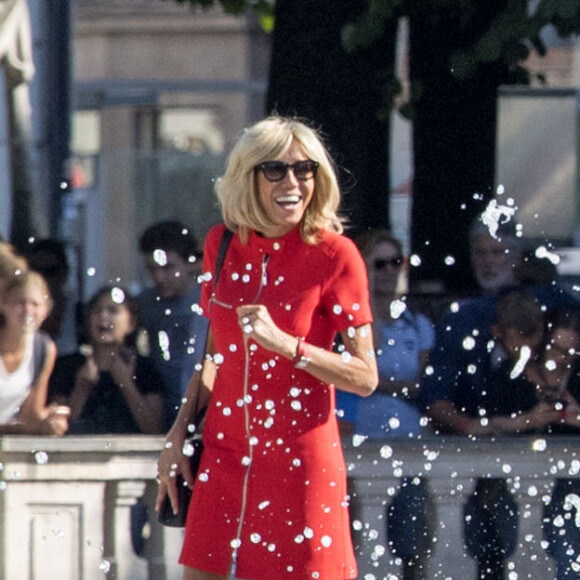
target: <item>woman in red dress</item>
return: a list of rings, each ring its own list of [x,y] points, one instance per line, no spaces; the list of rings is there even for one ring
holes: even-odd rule
[[[202,306],[211,323],[203,369],[192,377],[186,399],[167,437],[167,444],[160,457],[158,507],[167,493],[177,508],[176,474],[180,472],[191,487],[194,483],[182,447],[195,411],[196,393],[212,391],[204,429],[204,451],[189,510],[181,559],[184,580],[206,580],[233,577],[252,580],[293,579],[343,580],[357,577],[357,570],[350,535],[346,488],[346,473],[335,413],[335,387],[365,396],[371,394],[378,381],[372,338],[367,278],[364,263],[353,243],[342,234],[342,225],[337,216],[340,195],[332,162],[316,131],[293,119],[270,117],[246,130],[230,155],[226,171],[216,188],[225,224],[211,228],[205,243]],[[221,238],[226,226],[234,232],[215,288],[211,279]],[[340,349],[333,349],[337,332],[342,338]]]

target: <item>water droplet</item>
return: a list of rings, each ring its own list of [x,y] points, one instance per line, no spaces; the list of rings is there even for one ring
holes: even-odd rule
[[[401,300],[393,300],[390,305],[390,313],[392,318],[396,319],[400,317],[406,309],[407,307],[405,302]]]
[[[547,448],[547,443],[545,439],[538,439],[532,443],[532,449],[535,451],[542,452],[546,450]]]
[[[116,304],[122,304],[124,303],[126,298],[125,293],[121,288],[117,287],[113,287],[110,292],[111,300]]]
[[[152,254],[153,260],[156,264],[164,268],[167,264],[167,255],[165,251],[161,249],[155,249]]]
[[[389,459],[393,454],[393,449],[391,446],[387,445],[383,445],[380,449],[380,456],[384,459]]]
[[[398,429],[400,426],[400,420],[396,417],[391,417],[388,422],[390,428],[393,429]]]
[[[40,465],[48,464],[49,458],[48,454],[44,451],[37,451],[34,455],[35,462]]]
[[[422,262],[421,263],[421,258],[416,254],[414,254],[410,256],[409,261],[411,266],[416,267],[420,266]]]

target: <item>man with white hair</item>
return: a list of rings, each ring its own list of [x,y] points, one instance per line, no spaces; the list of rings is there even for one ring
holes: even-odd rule
[[[489,209],[475,219],[468,232],[470,247],[470,255],[473,272],[477,283],[483,292],[497,293],[503,289],[517,285],[516,269],[521,257],[521,243],[517,236],[516,228],[509,215],[501,222],[501,216],[506,214],[490,215]]]
[[[479,296],[452,303],[448,312],[437,325],[435,343],[422,383],[419,397],[422,410],[431,421],[436,432],[470,435],[493,435],[486,416],[486,382],[491,369],[503,360],[501,348],[495,344],[492,329],[496,315],[496,301],[505,291],[521,285],[518,274],[522,257],[521,243],[510,212],[506,212],[491,202],[486,211],[477,217],[469,229],[470,254],[474,276],[480,288]],[[503,479],[478,481],[478,493],[470,498],[465,508],[466,521],[471,522],[465,539],[471,555],[478,561],[478,579],[503,578],[505,560],[513,550],[516,543],[518,521],[517,508]],[[528,288],[547,309],[571,299],[557,285],[546,284]],[[485,504],[491,502],[495,509],[486,511]]]
[[[516,235],[516,228],[512,221],[497,221],[492,229],[484,222],[489,221],[485,211],[475,219],[468,232],[471,260],[474,276],[480,288],[480,295],[452,303],[448,313],[436,328],[436,343],[429,362],[428,373],[424,378],[421,390],[421,399],[427,416],[433,421],[435,428],[445,432],[469,434],[486,433],[489,428],[479,415],[480,396],[485,379],[492,364],[491,348],[493,343],[492,327],[495,317],[495,301],[498,294],[519,284],[516,274],[518,264],[521,257],[520,242]]]

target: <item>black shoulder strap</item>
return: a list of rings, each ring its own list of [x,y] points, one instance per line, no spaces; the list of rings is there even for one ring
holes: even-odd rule
[[[230,242],[233,236],[233,232],[226,228],[221,237],[218,251],[213,279],[213,288],[215,289],[218,279],[227,251]],[[199,404],[199,390],[196,395],[195,415],[194,422],[196,426],[200,425],[206,412],[206,408],[200,409]],[[209,326],[206,333],[204,351],[203,357],[205,357],[207,350],[209,331]]]
[[[218,252],[216,259],[215,272],[214,271],[213,283],[214,289],[217,284],[218,278],[223,265],[228,246],[233,236],[233,232],[226,228],[222,235]]]
[[[48,341],[47,336],[42,332],[36,332],[33,339],[33,364],[34,368],[33,375],[33,384],[37,380],[44,366],[47,354],[48,346]]]

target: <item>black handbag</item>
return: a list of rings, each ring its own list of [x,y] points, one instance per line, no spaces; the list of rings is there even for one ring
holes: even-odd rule
[[[178,510],[177,514],[174,513],[171,504],[168,493],[165,497],[158,514],[158,521],[163,525],[169,527],[184,527],[186,522],[187,514],[191,497],[192,491],[186,483],[181,474],[176,477],[176,484],[178,495]],[[190,467],[193,476],[196,477],[198,471],[203,449],[203,440],[200,432],[187,440],[184,445],[184,454],[186,449],[191,450],[190,461]]]
[[[167,527],[185,527],[192,491],[186,483],[181,474],[177,474],[176,483],[178,495],[178,514],[174,513],[167,493],[158,512],[158,522]],[[195,481],[197,475],[203,450],[202,424],[206,409],[199,409],[199,390],[197,396],[195,417],[193,423],[195,427],[194,434],[185,440],[182,452],[190,457],[190,469]],[[233,234],[230,230],[226,229],[221,238],[217,257],[213,285],[215,289],[228,246]],[[204,351],[204,357],[207,350],[207,335]]]

